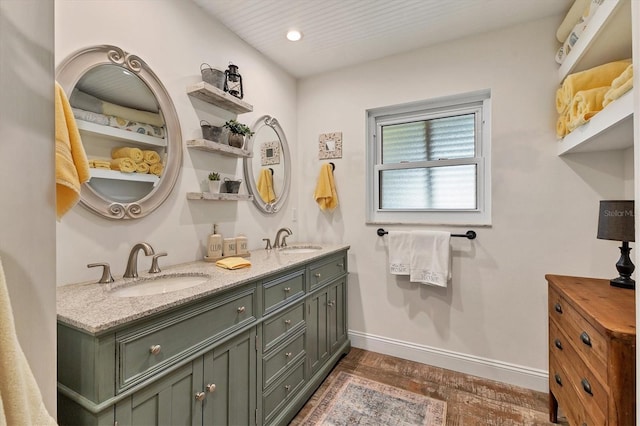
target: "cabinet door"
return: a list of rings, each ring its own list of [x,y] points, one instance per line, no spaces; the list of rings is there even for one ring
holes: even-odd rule
[[[203,358],[204,364],[204,388],[207,395],[203,403],[203,425],[256,425],[257,366],[256,361],[255,327],[206,353]]]
[[[325,288],[311,295],[306,303],[307,307],[307,356],[309,361],[310,373],[313,374],[321,367],[328,358],[330,353],[329,340],[328,317],[328,308],[327,304],[328,300],[328,293]]]
[[[346,278],[342,278],[328,288],[327,293],[328,332],[329,346],[331,355],[336,352],[341,344],[346,339]]]
[[[202,421],[197,402],[194,396],[201,386],[201,378],[198,378],[196,363],[191,363],[182,367],[118,403],[116,407],[116,422],[118,426],[131,425],[182,425],[187,426],[200,425]]]

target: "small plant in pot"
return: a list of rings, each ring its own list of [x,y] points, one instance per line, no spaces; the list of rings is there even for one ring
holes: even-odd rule
[[[228,141],[229,141],[229,145],[238,148],[242,148],[244,144],[244,136],[252,136],[254,133],[248,126],[235,120],[230,120],[225,123],[224,127],[230,130]]]
[[[209,192],[212,193],[220,193],[221,182],[219,173],[215,172],[211,172],[208,176]]]

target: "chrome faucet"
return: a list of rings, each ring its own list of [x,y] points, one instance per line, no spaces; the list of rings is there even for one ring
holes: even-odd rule
[[[139,250],[143,250],[146,256],[154,255],[155,253],[152,247],[148,243],[143,242],[135,244],[130,252],[125,272],[123,276],[125,278],[134,278],[138,277],[137,268],[137,259]]]
[[[285,247],[287,246],[286,242],[286,238],[291,235],[292,235],[292,231],[288,228],[280,228],[277,232],[275,238],[273,246],[273,248],[278,248]],[[282,232],[286,232],[288,234],[283,236],[281,240],[280,241],[280,236]]]

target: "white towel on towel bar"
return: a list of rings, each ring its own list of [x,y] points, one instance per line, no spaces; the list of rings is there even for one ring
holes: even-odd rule
[[[410,249],[410,241],[411,233],[408,231],[389,231],[389,265],[390,273],[394,275],[409,275],[410,271],[410,260],[411,256]]]
[[[446,287],[450,277],[450,241],[451,233],[442,231],[412,231],[410,238],[410,281],[420,283]]]

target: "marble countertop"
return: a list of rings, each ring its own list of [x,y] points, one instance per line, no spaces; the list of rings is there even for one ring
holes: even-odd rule
[[[119,297],[113,294],[114,290],[130,285],[136,280],[155,277],[159,274],[140,273],[138,279],[126,279],[120,278],[110,284],[100,284],[95,281],[62,286],[57,288],[57,313],[58,321],[93,334],[101,334],[127,323],[228,289],[313,260],[349,248],[349,245],[333,245],[319,244],[322,249],[309,253],[285,254],[277,250],[258,250],[250,252],[251,267],[234,270],[223,269],[210,262],[200,261],[164,267],[159,275],[179,274],[206,274],[211,277],[205,282],[189,288],[156,295],[128,297]],[[294,244],[299,247],[304,244]]]

